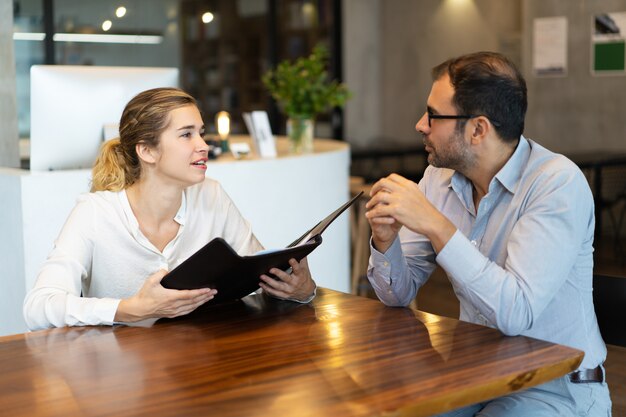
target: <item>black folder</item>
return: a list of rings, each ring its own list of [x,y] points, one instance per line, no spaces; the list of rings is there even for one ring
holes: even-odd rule
[[[183,289],[212,288],[218,290],[217,294],[208,304],[216,304],[235,300],[246,296],[259,289],[260,274],[267,274],[272,267],[287,271],[289,267],[289,259],[294,258],[298,261],[305,257],[322,243],[322,233],[337,217],[349,207],[361,196],[361,192],[329,215],[290,244],[287,248],[274,251],[247,256],[239,256],[224,239],[216,237],[170,272],[162,279],[161,283],[165,288],[176,289]]]

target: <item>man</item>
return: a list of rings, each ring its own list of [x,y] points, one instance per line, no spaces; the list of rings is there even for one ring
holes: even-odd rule
[[[407,306],[438,264],[445,270],[460,301],[460,319],[496,328],[507,335],[525,335],[584,350],[585,355],[579,371],[537,387],[458,410],[449,414],[461,416],[610,416],[611,404],[602,365],[606,355],[606,348],[599,331],[592,301],[594,215],[592,195],[584,176],[571,161],[522,136],[527,105],[525,81],[513,64],[499,53],[480,52],[449,60],[433,69],[433,84],[427,103],[427,111],[417,123],[416,130],[422,134],[430,165],[418,185],[394,173],[373,185],[366,215],[372,228],[371,253],[368,277],[379,298],[389,306]]]

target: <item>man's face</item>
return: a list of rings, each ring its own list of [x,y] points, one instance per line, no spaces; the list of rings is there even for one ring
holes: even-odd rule
[[[429,127],[428,113],[443,115],[457,115],[458,112],[453,103],[454,90],[447,73],[433,83],[427,102],[427,111],[416,124],[416,130],[422,134],[425,149],[428,153],[428,163],[436,167],[448,168],[463,172],[473,163],[474,159],[470,149],[469,142],[465,137],[465,129],[456,130],[457,120],[451,119],[431,119]]]

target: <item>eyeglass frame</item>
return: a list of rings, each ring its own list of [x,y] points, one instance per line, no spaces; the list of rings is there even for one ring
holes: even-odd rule
[[[470,119],[482,116],[480,115],[444,115],[432,113],[431,111],[427,111],[428,125],[430,129],[432,127],[431,120],[434,119],[451,119],[455,120],[466,119]],[[488,118],[494,126],[498,126],[500,124],[493,120]]]
[[[434,119],[451,119],[455,120],[464,119],[469,119],[474,118],[479,116],[477,115],[444,115],[432,113],[431,111],[427,111],[428,124],[429,128],[433,126],[431,120]]]

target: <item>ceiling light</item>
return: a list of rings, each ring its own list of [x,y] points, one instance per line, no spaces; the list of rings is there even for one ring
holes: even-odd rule
[[[120,18],[124,17],[127,11],[127,10],[125,7],[121,6],[116,9],[115,13],[118,18]]]
[[[62,33],[56,33],[53,37],[53,41],[58,42],[74,42],[97,43],[111,43],[134,44],[161,44],[164,36],[157,35],[101,34]],[[17,41],[42,41],[46,38],[44,33],[17,32],[13,34],[13,39]]]
[[[202,20],[204,24],[209,23],[214,20],[214,15],[210,12],[205,12],[202,16]]]
[[[110,30],[112,26],[112,22],[109,20],[105,20],[102,24],[102,30],[105,31],[105,32]]]
[[[45,33],[37,32],[39,33],[33,32],[16,32],[12,35],[14,40],[27,41],[43,41],[45,38]]]
[[[80,34],[60,33],[56,33],[53,38],[54,41],[79,42],[104,43],[144,44],[160,44],[163,40],[163,36],[153,35],[154,36],[144,35],[130,35],[98,34]]]

